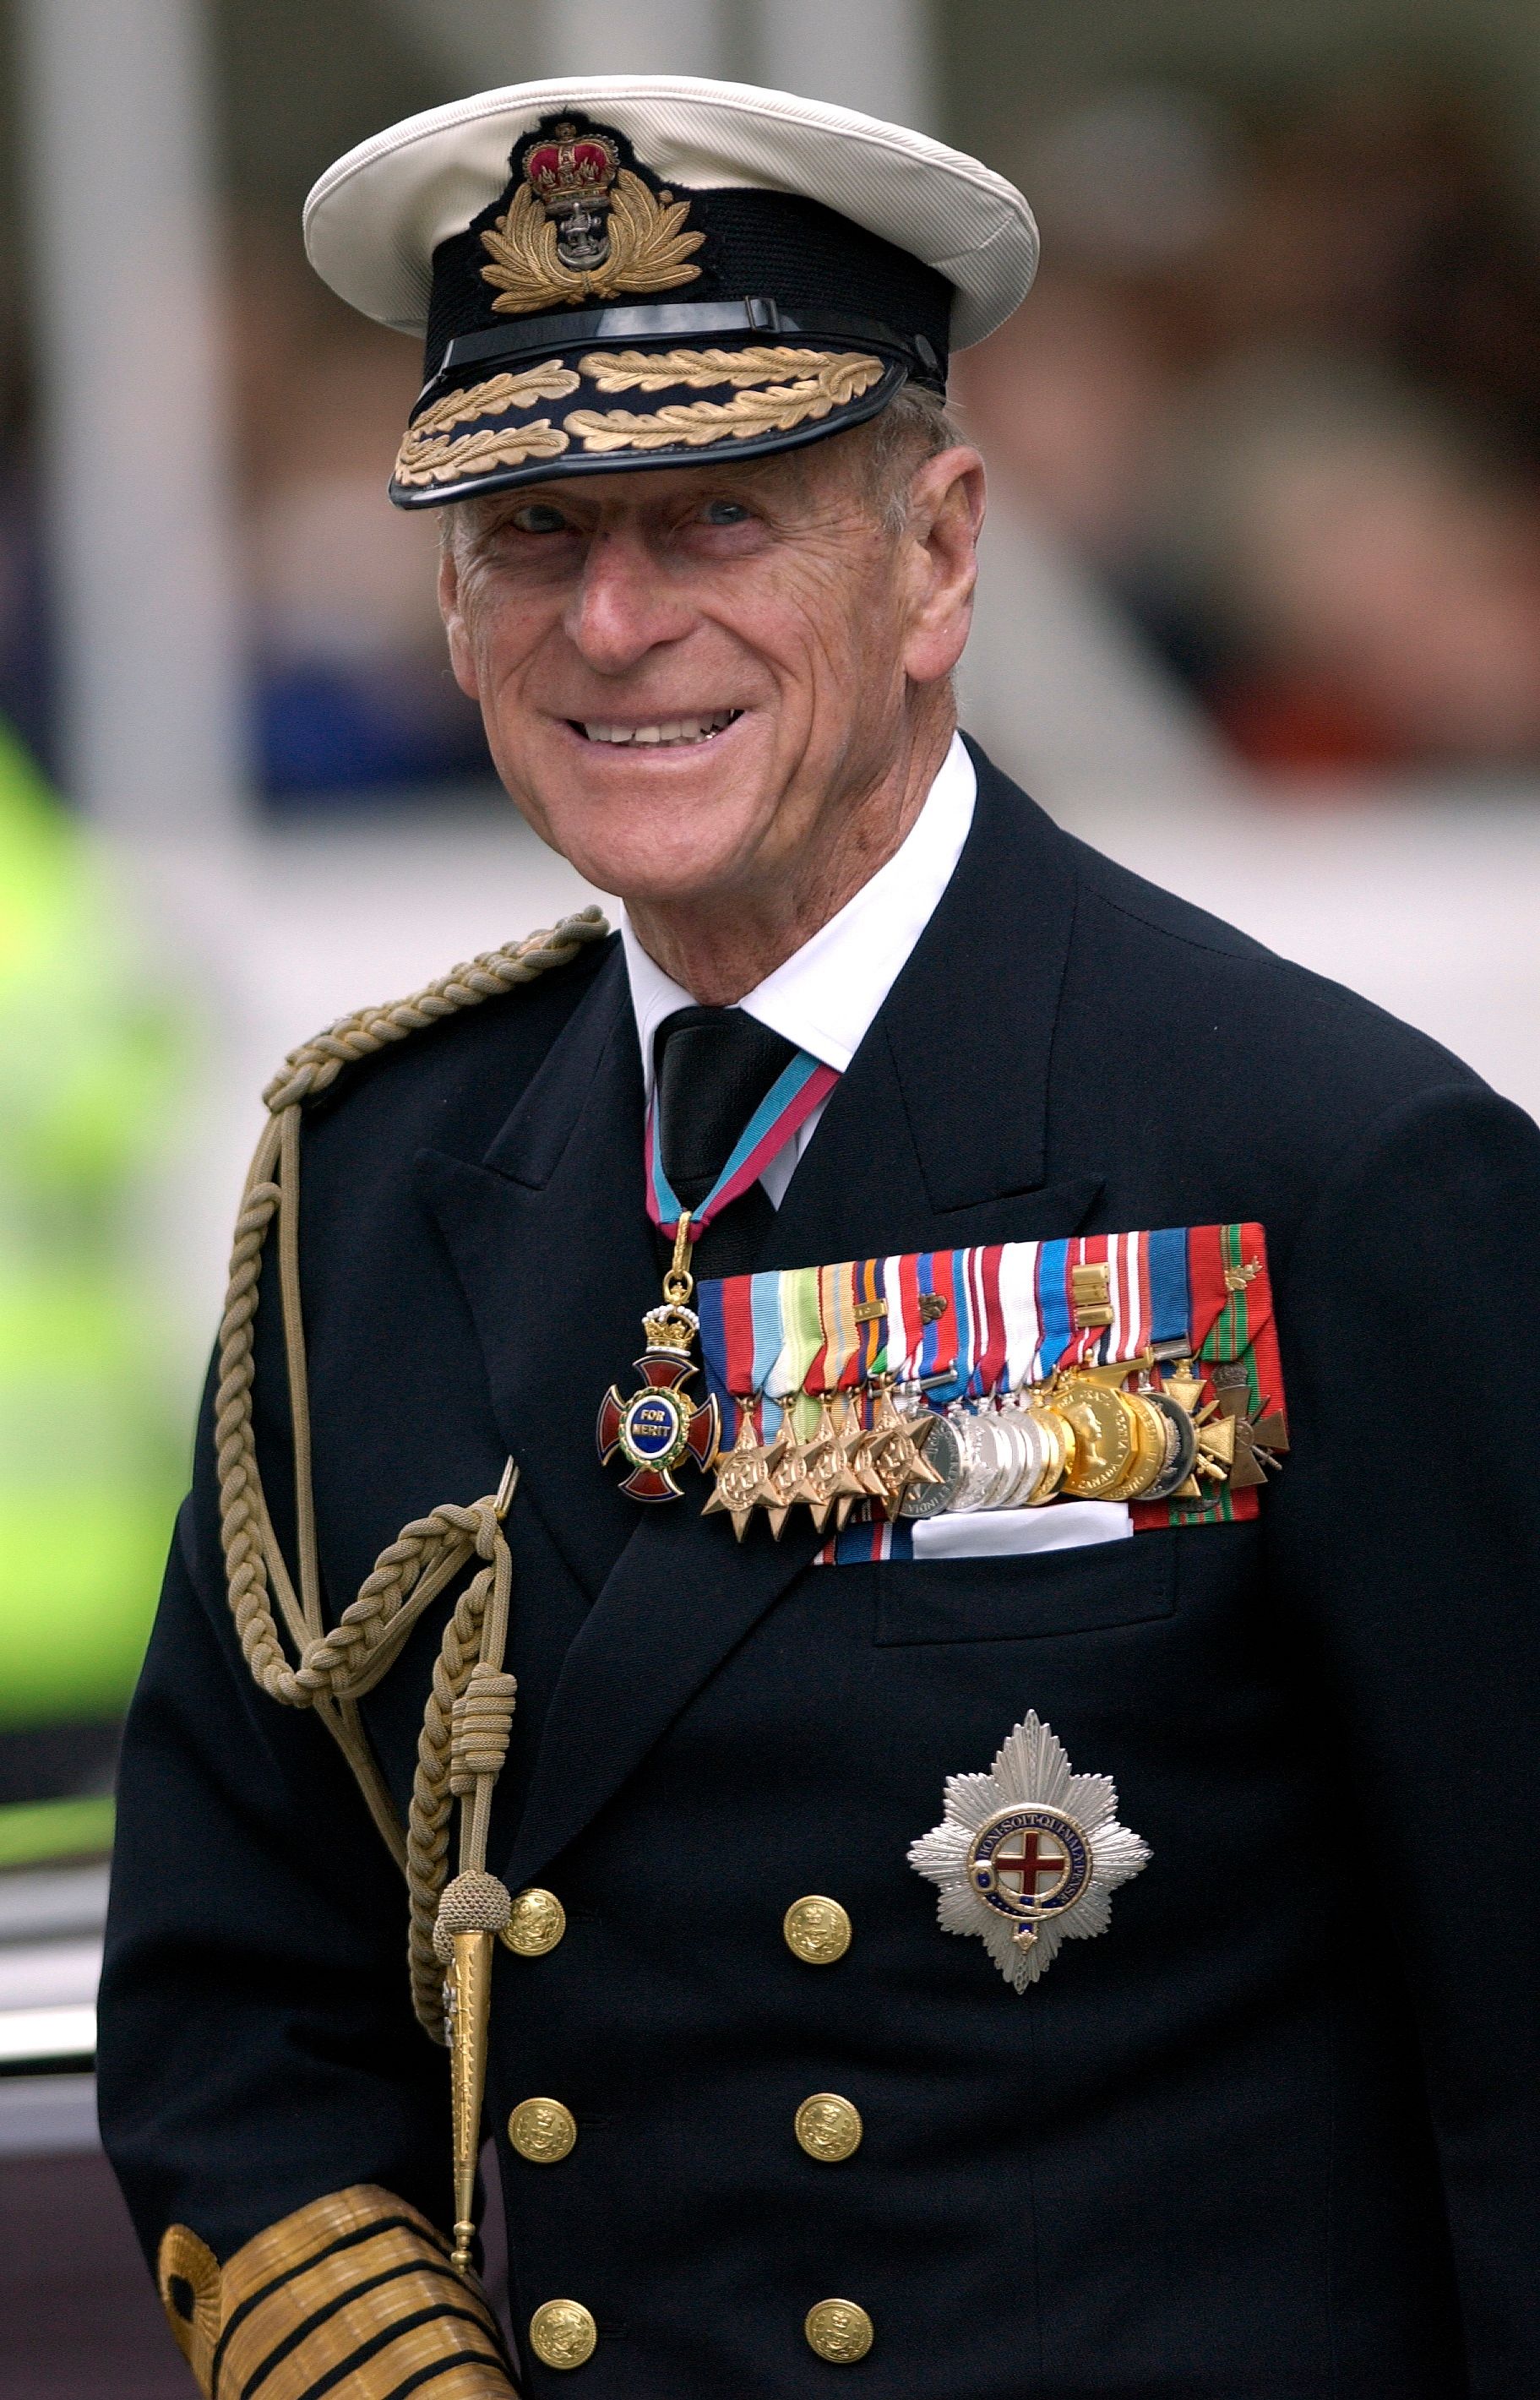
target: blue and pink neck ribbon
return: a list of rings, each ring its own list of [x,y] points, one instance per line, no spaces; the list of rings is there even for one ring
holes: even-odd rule
[[[718,1213],[755,1183],[839,1080],[838,1071],[803,1050],[796,1055],[762,1099],[741,1134],[714,1185],[691,1215],[688,1230],[690,1242],[699,1238]],[[648,1107],[647,1125],[647,1208],[651,1220],[666,1237],[674,1237],[685,1207],[671,1186],[662,1165],[656,1090]]]

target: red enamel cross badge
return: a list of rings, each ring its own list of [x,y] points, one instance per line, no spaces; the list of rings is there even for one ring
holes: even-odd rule
[[[715,1396],[702,1404],[692,1399],[681,1387],[698,1370],[678,1349],[650,1346],[635,1363],[645,1381],[628,1399],[612,1384],[600,1405],[596,1432],[601,1459],[606,1464],[618,1453],[631,1470],[620,1488],[638,1501],[658,1502],[682,1496],[671,1471],[690,1457],[702,1471],[710,1466],[720,1442],[720,1414]]]
[[[1020,1898],[1040,1906],[1052,1901],[1070,1878],[1072,1862],[1070,1848],[1057,1833],[1046,1828],[1022,1828],[1005,1833],[993,1850],[991,1864],[995,1881]]]

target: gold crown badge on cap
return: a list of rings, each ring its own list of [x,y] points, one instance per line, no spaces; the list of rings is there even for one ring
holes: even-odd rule
[[[492,262],[480,272],[497,291],[495,312],[518,314],[675,287],[697,279],[702,269],[688,261],[704,240],[703,233],[683,230],[690,207],[665,189],[655,195],[640,174],[620,166],[616,143],[600,130],[563,121],[526,149],[520,180],[503,214],[480,238]]]

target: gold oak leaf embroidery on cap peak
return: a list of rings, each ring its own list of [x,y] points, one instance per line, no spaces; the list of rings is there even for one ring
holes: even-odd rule
[[[580,373],[607,393],[635,389],[651,391],[684,386],[695,389],[725,384],[736,389],[796,378],[813,378],[839,365],[848,354],[831,354],[784,346],[762,346],[733,351],[718,349],[680,349],[651,353],[639,351],[591,352],[579,359]],[[860,359],[862,367],[874,363],[870,360]]]
[[[514,467],[532,457],[556,457],[570,445],[567,434],[542,418],[523,427],[485,429],[479,432],[416,443],[409,436],[399,456],[395,473],[397,482],[407,484],[461,481],[500,467]]]
[[[590,269],[568,267],[558,255],[557,228],[528,183],[520,183],[503,216],[480,238],[493,263],[481,268],[482,277],[498,290],[493,311],[516,315],[590,299],[607,300],[623,292],[660,291],[695,280],[702,270],[688,260],[705,239],[702,233],[682,231],[689,205],[666,194],[656,198],[639,174],[621,169],[610,198],[607,224],[608,254],[603,264]]]
[[[567,427],[588,451],[649,450],[675,446],[698,446],[724,440],[745,440],[762,432],[794,430],[799,423],[826,416],[832,409],[861,396],[884,373],[880,361],[854,354],[831,357],[816,376],[787,384],[772,384],[761,390],[740,390],[732,401],[678,403],[652,412],[576,410],[566,418]]]
[[[554,457],[568,446],[567,437],[543,417],[522,427],[495,427],[452,438],[452,429],[477,417],[532,405],[539,400],[564,398],[579,387],[578,375],[552,360],[517,374],[504,373],[473,386],[445,394],[409,426],[396,460],[395,480],[411,485],[457,479],[497,466],[518,464],[529,457]]]

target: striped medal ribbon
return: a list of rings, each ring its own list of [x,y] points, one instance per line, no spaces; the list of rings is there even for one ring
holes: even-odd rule
[[[1206,1459],[1225,1465],[1225,1483],[1134,1507],[1136,1528],[1252,1513],[1269,1449],[1287,1448],[1262,1228],[1233,1223],[904,1254],[706,1282],[699,1293],[702,1350],[712,1395],[738,1411],[732,1489],[779,1520],[784,1494],[823,1508],[817,1465],[837,1432],[846,1445],[873,1424],[892,1391],[903,1409],[967,1413],[1025,1390],[1064,1389],[1083,1411],[1088,1382],[1111,1391],[1136,1375],[1146,1397],[1165,1388],[1196,1417]],[[865,1540],[881,1544],[869,1555],[896,1556],[908,1534],[880,1506],[859,1502],[838,1518],[840,1558]],[[714,1506],[730,1507],[741,1535],[751,1504],[720,1497]],[[1240,1464],[1232,1463],[1229,1428],[1233,1427]]]
[[[767,1272],[703,1285],[700,1296],[703,1352],[714,1388],[764,1405],[770,1431],[790,1407],[802,1425],[821,1397],[883,1380],[922,1388],[930,1406],[942,1408],[1043,1382],[1055,1371],[1138,1356],[1152,1346],[1187,1339],[1189,1328],[1188,1231],[1169,1231],[1009,1244],[892,1256],[837,1265]]]
[[[683,1224],[690,1242],[697,1240],[722,1209],[753,1185],[838,1081],[838,1071],[803,1050],[791,1060],[756,1109],[732,1149],[714,1185],[694,1211],[686,1211],[670,1183],[663,1166],[658,1098],[655,1088],[647,1111],[646,1140],[647,1169],[647,1203],[650,1220],[665,1236],[677,1238]]]

